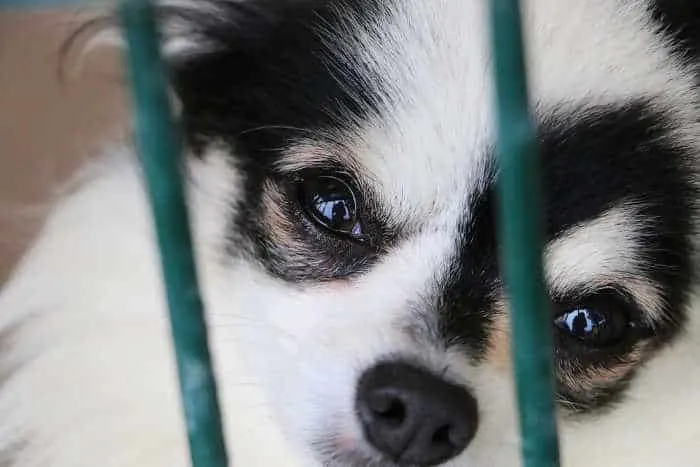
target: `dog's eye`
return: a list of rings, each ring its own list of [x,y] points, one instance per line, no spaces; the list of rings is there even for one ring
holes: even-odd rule
[[[582,306],[568,310],[556,317],[554,324],[563,333],[590,347],[603,347],[613,345],[621,341],[632,324],[623,310],[592,306],[588,307]]]
[[[362,226],[359,219],[357,199],[349,184],[336,177],[323,175],[305,179],[301,183],[300,192],[301,202],[308,216],[317,224],[334,233],[348,236],[360,240],[363,236]]]

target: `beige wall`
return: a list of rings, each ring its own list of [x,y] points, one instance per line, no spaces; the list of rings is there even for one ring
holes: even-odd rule
[[[45,211],[45,206],[58,185],[87,157],[94,153],[98,140],[121,134],[125,104],[121,92],[117,53],[102,51],[91,54],[79,70],[75,54],[66,58],[66,77],[62,82],[59,78],[59,46],[80,19],[73,13],[6,13],[0,13],[0,284],[35,233]]]

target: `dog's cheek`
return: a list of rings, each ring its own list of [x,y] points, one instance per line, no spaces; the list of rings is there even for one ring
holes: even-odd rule
[[[223,399],[231,401],[233,423],[237,425],[236,412],[246,408],[240,405],[255,405],[258,410],[266,410],[268,419],[275,420],[270,429],[281,425],[281,434],[293,449],[307,450],[311,442],[330,419],[352,423],[352,400],[356,376],[353,355],[358,338],[349,339],[350,334],[362,334],[348,326],[345,336],[341,335],[340,325],[334,327],[332,320],[340,323],[339,314],[333,312],[342,298],[343,285],[333,285],[333,291],[324,298],[314,293],[305,293],[295,286],[276,279],[254,264],[241,261],[218,286],[214,304],[210,306],[211,324],[215,344],[222,366],[220,385]]]

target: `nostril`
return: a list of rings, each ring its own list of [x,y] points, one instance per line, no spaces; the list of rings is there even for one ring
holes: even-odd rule
[[[392,425],[399,426],[403,423],[406,417],[406,405],[397,395],[389,393],[385,391],[377,391],[368,398],[368,406],[375,416],[385,422]]]
[[[466,388],[449,382],[420,368],[401,362],[379,364],[366,371],[359,380],[356,395],[356,409],[366,440],[376,449],[386,455],[396,464],[424,467],[435,466],[459,455],[469,444],[474,437],[478,427],[478,413],[476,400]]]
[[[459,426],[449,425],[443,425],[436,430],[431,439],[431,442],[435,448],[442,448],[459,449],[459,447],[467,444],[472,435],[464,430],[461,430]]]
[[[431,440],[433,444],[440,445],[452,445],[456,444],[452,442],[451,427],[448,425],[444,425],[437,430],[434,434]]]

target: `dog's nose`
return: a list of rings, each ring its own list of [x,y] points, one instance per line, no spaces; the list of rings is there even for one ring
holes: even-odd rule
[[[465,449],[475,435],[478,425],[477,402],[466,388],[450,383],[418,367],[400,362],[380,363],[368,370],[361,377],[357,388],[356,408],[367,440],[377,449],[400,465],[425,466],[434,466],[457,456]]]

